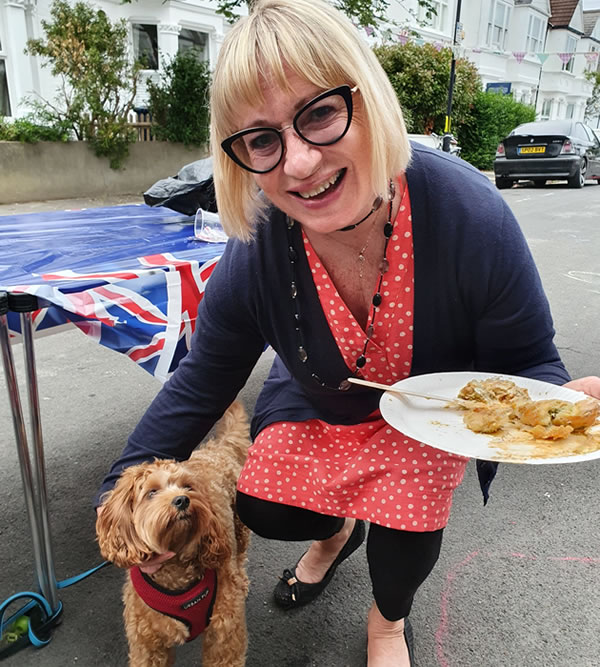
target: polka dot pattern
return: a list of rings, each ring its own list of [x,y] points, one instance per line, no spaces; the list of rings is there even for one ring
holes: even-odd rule
[[[249,495],[330,515],[363,519],[387,527],[418,532],[433,531],[445,526],[448,520],[453,491],[461,482],[468,459],[443,452],[405,436],[388,425],[377,411],[361,424],[348,426],[328,424],[318,419],[298,423],[278,422],[267,427],[256,437],[238,484],[239,490]],[[367,350],[367,362],[360,372],[365,379],[391,384],[409,375],[412,357],[413,303],[413,270],[412,223],[408,191],[405,190],[388,247],[389,270],[385,274],[382,286],[383,302],[377,309],[373,336]],[[353,370],[364,346],[366,335],[342,300],[325,269],[305,237],[305,248],[315,284],[331,330],[346,364]]]

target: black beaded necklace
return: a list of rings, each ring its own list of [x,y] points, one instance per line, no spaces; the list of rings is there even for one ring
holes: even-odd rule
[[[376,313],[382,302],[381,288],[384,275],[389,270],[389,264],[386,257],[389,241],[392,235],[394,226],[392,220],[393,205],[395,194],[395,183],[390,179],[388,189],[388,213],[387,220],[383,228],[383,232],[385,239],[383,254],[380,266],[378,283],[376,291],[372,299],[372,308],[369,325],[366,331],[366,339],[361,353],[357,359],[351,377],[356,377],[367,362],[367,349],[373,335]],[[297,263],[298,253],[294,247],[292,230],[296,222],[286,215],[286,223],[288,243],[288,256],[291,267],[291,277],[290,294],[293,305],[294,326],[297,338],[297,351],[298,357],[302,363],[307,363],[309,356],[305,346],[298,301]],[[352,385],[347,379],[343,379],[338,386],[334,387],[323,381],[315,372],[311,371],[311,378],[322,387],[339,391],[347,391]],[[354,227],[350,226],[339,231],[344,231]],[[368,215],[377,209],[373,209]]]

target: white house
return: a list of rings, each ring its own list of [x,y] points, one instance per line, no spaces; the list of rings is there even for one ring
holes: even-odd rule
[[[517,100],[535,105],[539,118],[583,118],[592,87],[584,76],[585,70],[599,65],[592,55],[600,50],[600,12],[583,12],[581,0],[462,0],[459,32],[460,54],[476,64],[485,86],[511,92]],[[94,6],[104,9],[112,20],[124,18],[129,25],[132,50],[149,64],[144,77],[156,77],[164,60],[179,49],[197,48],[210,63],[214,61],[228,24],[215,10],[215,0],[134,0],[128,5],[116,0],[95,0]],[[0,0],[0,115],[19,116],[27,111],[20,101],[33,92],[47,99],[54,97],[56,82],[36,57],[23,55],[26,39],[42,36],[40,20],[49,18],[51,0]],[[416,0],[395,0],[389,7],[392,32],[400,39],[415,38],[402,31],[402,26],[410,27],[422,40],[450,45],[453,40],[458,0],[433,0],[438,14],[429,16]],[[136,101],[138,106],[146,106],[147,94],[142,84]]]
[[[118,0],[94,0],[93,4],[95,8],[104,10],[111,20],[125,19],[129,27],[132,52],[147,62],[136,102],[138,106],[146,106],[147,98],[144,82],[149,77],[156,77],[162,63],[180,49],[195,48],[207,62],[214,62],[228,24],[222,16],[216,13],[216,3],[211,0],[135,0],[128,4],[123,4]],[[0,115],[11,116],[22,116],[28,109],[21,103],[24,96],[39,95],[46,99],[52,99],[55,95],[57,82],[36,57],[25,55],[24,50],[27,40],[44,36],[40,20],[49,20],[51,0],[0,0]]]
[[[583,0],[462,0],[458,35],[459,53],[473,62],[477,67],[485,87],[511,92],[518,101],[535,105],[539,118],[584,118],[586,100],[591,95],[592,86],[584,76],[585,70],[598,66],[598,59],[591,55],[600,48],[600,12],[583,12]],[[428,17],[425,9],[419,6],[417,0],[405,0],[401,5],[391,4],[394,9],[391,18],[417,32],[423,40],[446,44],[452,44],[457,14],[457,0],[434,0],[437,15]]]

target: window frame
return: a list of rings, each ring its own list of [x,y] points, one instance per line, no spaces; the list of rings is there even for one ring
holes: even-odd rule
[[[427,11],[425,7],[419,5],[418,20],[424,22],[426,27],[443,33],[446,28],[448,19],[449,7],[449,0],[432,0],[432,4],[435,4],[437,14],[432,14],[431,17],[427,17]]]
[[[490,0],[489,11],[487,22],[486,43],[489,48],[495,48],[498,50],[505,51],[506,43],[513,5],[506,0]],[[503,7],[504,15],[502,25],[496,24],[496,21],[499,7]],[[498,30],[499,39],[495,42],[494,38],[494,32]]]
[[[156,67],[146,67],[144,62],[143,70],[145,71],[154,72],[160,70],[160,51],[158,41],[158,24],[149,22],[142,23],[141,21],[131,21],[132,39],[134,57],[136,61],[140,58],[139,45],[137,37],[139,33],[138,27],[153,27],[156,31],[156,40],[154,45],[152,42],[152,38],[149,36],[152,47],[152,58],[156,63]]]
[[[11,93],[9,84],[8,61],[8,55],[3,48],[3,43],[4,43],[0,24],[0,61],[3,65],[3,75],[0,79],[0,88],[3,88],[6,94],[6,107],[4,108],[0,106],[0,116],[8,117],[12,117]]]
[[[576,38],[571,35],[567,35],[566,40],[565,53],[571,53],[575,54],[577,49],[578,41]],[[573,55],[567,63],[562,63],[561,71],[573,73],[575,59]],[[573,46],[572,50],[570,50],[570,42]]]
[[[528,53],[539,53],[543,52],[545,44],[545,38],[544,21],[542,17],[536,13],[530,13],[526,39],[525,51]],[[537,21],[539,25],[538,35],[536,36],[533,27]],[[535,43],[539,43],[536,48]]]
[[[182,40],[182,33],[186,32],[195,33],[205,36],[205,42],[202,48],[202,62],[210,63],[210,33],[207,31],[199,28],[186,26],[182,26],[178,38],[178,52],[190,50],[198,53],[198,49],[194,46],[188,46],[182,49],[181,38]]]
[[[554,102],[553,98],[544,98],[540,112],[540,118],[543,120],[549,120],[552,112],[553,102]]]

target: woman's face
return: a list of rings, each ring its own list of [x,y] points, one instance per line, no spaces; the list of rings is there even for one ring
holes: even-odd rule
[[[280,163],[273,171],[263,174],[254,174],[255,181],[273,204],[311,231],[327,234],[359,221],[369,210],[376,196],[369,184],[370,160],[371,156],[366,125],[362,116],[360,93],[356,91],[353,95],[354,110],[351,125],[343,138],[334,144],[327,146],[318,146],[307,143],[297,135],[293,128],[284,130],[284,154]],[[290,125],[297,111],[323,90],[288,71],[288,76],[291,92],[286,92],[273,85],[263,85],[264,103],[261,107],[242,107],[239,122],[239,129],[260,126],[267,126],[279,128]]]

